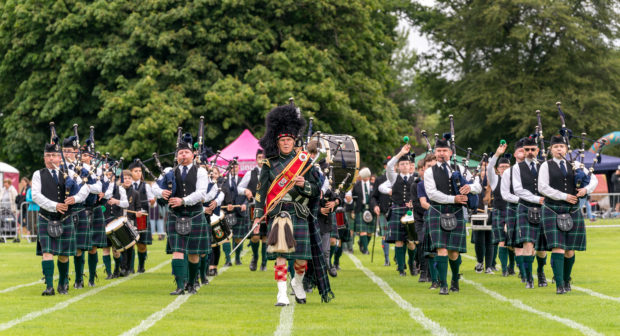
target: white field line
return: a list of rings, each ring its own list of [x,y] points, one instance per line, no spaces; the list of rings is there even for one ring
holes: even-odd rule
[[[274,331],[274,336],[290,336],[293,330],[294,314],[295,301],[291,299],[291,303],[289,306],[282,308],[280,316],[280,322],[275,332]]]
[[[114,287],[135,277],[140,275],[142,273],[135,273],[127,277],[111,282],[108,284],[91,290],[65,301],[59,303],[52,307],[30,313],[20,318],[16,319],[0,324],[0,331],[6,330],[18,324],[32,320],[43,315],[49,314],[65,308],[74,303],[80,301],[85,298],[92,296],[110,287]],[[169,259],[152,268],[147,271],[149,273],[153,272],[170,263]]]
[[[173,312],[177,309],[189,299],[192,295],[187,294],[183,295],[180,295],[172,302],[161,310],[154,313],[145,319],[141,321],[141,323],[135,327],[121,334],[121,336],[130,336],[137,335],[147,330],[159,321],[169,314]],[[230,267],[226,266],[219,270],[219,275],[223,274]],[[244,249],[242,252],[241,257],[243,257],[248,250]],[[209,281],[213,281],[214,277],[208,277]]]
[[[366,274],[369,278],[383,290],[386,295],[396,303],[399,307],[408,312],[410,317],[420,324],[434,335],[451,335],[446,329],[438,324],[438,323],[431,320],[425,316],[421,309],[415,307],[405,300],[395,291],[381,278],[373,273],[370,269],[366,268],[358,258],[350,254],[349,253],[348,257],[352,260],[356,267]]]
[[[10,292],[16,290],[20,288],[27,287],[39,284],[43,284],[45,280],[39,280],[37,281],[25,284],[18,285],[1,290],[0,289],[0,294]],[[58,280],[58,275],[54,275],[54,280]],[[100,264],[96,267],[98,268],[102,267],[105,265],[101,264]],[[71,271],[68,275],[73,275],[75,271]]]

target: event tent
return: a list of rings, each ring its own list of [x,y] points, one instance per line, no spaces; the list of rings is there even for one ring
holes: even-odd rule
[[[241,134],[241,135],[222,150],[216,164],[221,167],[226,167],[228,164],[228,160],[232,160],[236,156],[240,166],[240,173],[241,175],[257,166],[255,160],[256,156],[256,151],[261,148],[256,137],[246,128]],[[211,156],[208,161],[214,160],[215,156]]]
[[[15,168],[10,165],[3,162],[0,162],[0,180],[4,180],[4,178],[9,178],[12,180],[12,184],[18,191],[19,181],[19,171]]]
[[[601,154],[601,163],[597,163],[594,168],[595,173],[601,173],[618,170],[620,166],[620,158],[612,156]],[[588,168],[592,166],[593,161],[596,154],[586,151],[584,161],[586,167]],[[572,153],[572,158],[574,159],[578,157],[578,151],[574,150]]]

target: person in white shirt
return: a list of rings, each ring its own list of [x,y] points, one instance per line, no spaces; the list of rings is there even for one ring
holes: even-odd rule
[[[584,174],[588,174],[584,167],[570,167],[571,162],[567,162],[565,158],[568,149],[566,140],[563,136],[556,135],[551,138],[551,151],[553,158],[543,163],[540,167],[538,183],[538,189],[544,197],[544,203],[542,211],[542,221],[543,231],[546,238],[547,250],[551,250],[551,264],[556,285],[556,294],[564,294],[571,291],[570,283],[572,270],[575,260],[575,251],[586,251],[586,233],[584,221],[581,211],[578,205],[578,199],[592,193],[598,184],[597,178],[594,174],[589,175],[590,181],[577,186],[575,176],[580,169]]]
[[[147,245],[152,245],[152,234],[151,227],[148,222],[147,215],[148,217],[149,206],[155,204],[155,199],[150,184],[144,182],[142,165],[135,161],[128,166],[131,173],[131,187],[139,194],[140,214],[136,214],[136,225],[140,236],[137,244],[138,256],[138,260],[139,262],[137,272],[140,273],[145,273],[145,262],[147,258]],[[133,270],[133,256],[130,268]]]

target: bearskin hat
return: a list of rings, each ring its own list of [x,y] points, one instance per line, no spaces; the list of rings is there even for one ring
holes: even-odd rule
[[[306,126],[306,122],[299,110],[291,104],[274,107],[267,115],[266,120],[266,129],[263,137],[259,140],[259,144],[264,150],[266,157],[272,157],[278,155],[279,152],[277,144],[278,139],[282,137],[292,137],[293,139],[297,139]]]

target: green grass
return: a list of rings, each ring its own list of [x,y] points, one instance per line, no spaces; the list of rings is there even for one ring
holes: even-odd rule
[[[276,290],[271,266],[267,272],[250,272],[247,267],[250,258],[248,253],[244,258],[244,266],[233,266],[144,333],[150,335],[271,335],[278,327],[281,309],[274,306]],[[417,277],[399,277],[394,266],[384,268],[381,248],[377,240],[374,263],[370,263],[370,256],[355,254],[365,266],[385,281],[405,300],[453,334],[466,335],[518,335],[538,333],[548,335],[572,335],[580,333],[562,324],[498,301],[469,284],[461,283],[461,293],[444,296],[427,289],[430,284],[417,282]],[[174,288],[169,262],[157,271],[140,275],[71,304],[65,308],[19,324],[1,333],[8,335],[118,335],[136,326],[152,314],[161,310],[177,298],[167,295]],[[308,294],[308,304],[295,306],[292,335],[362,335],[429,334],[361,271],[357,269],[346,253],[341,260],[341,270],[337,278],[330,280],[337,299],[328,304],[321,304],[317,293]],[[620,334],[620,302],[601,299],[576,290],[565,296],[556,296],[554,285],[527,291],[515,277],[504,278],[499,275],[476,274],[473,270],[475,261],[464,257],[461,271],[464,277],[508,298],[518,300],[538,310],[577,322],[604,334]],[[616,258],[620,228],[593,228],[588,231],[588,251],[578,254],[573,274],[574,284],[616,298],[620,297],[620,261]],[[0,291],[13,286],[38,281],[41,277],[40,258],[34,255],[35,244],[17,243],[0,244]],[[88,288],[77,290],[71,288],[68,296],[41,297],[44,284],[40,283],[0,294],[0,324],[55,305],[92,290]],[[157,241],[150,248],[147,269],[169,261],[169,256],[164,254],[164,242]],[[111,282],[100,278],[96,286],[100,288]],[[547,278],[551,278],[553,272],[546,265]],[[473,246],[469,246],[469,255],[473,255]]]

